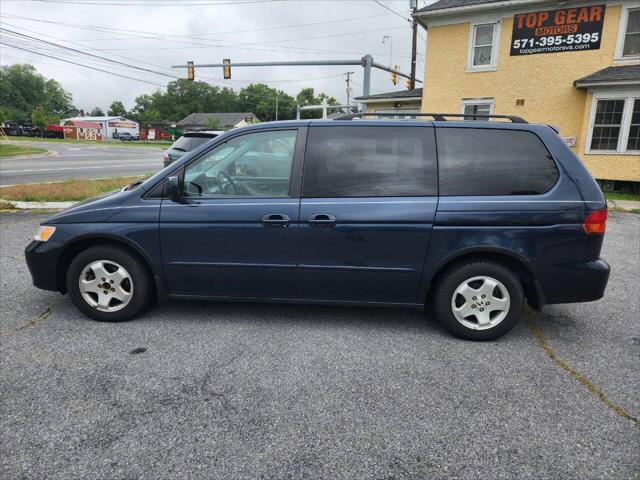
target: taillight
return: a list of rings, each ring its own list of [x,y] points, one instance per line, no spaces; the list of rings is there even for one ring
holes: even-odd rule
[[[593,211],[584,221],[582,226],[586,234],[604,234],[606,229],[607,209]]]

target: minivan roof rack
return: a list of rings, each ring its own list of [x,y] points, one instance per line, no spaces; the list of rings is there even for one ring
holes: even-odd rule
[[[364,113],[355,113],[345,114],[334,118],[334,120],[348,120],[365,117],[395,117],[399,116],[416,117],[431,117],[437,121],[447,121],[446,117],[481,119],[507,119],[514,123],[522,123],[527,124],[528,122],[519,116],[509,115],[497,115],[475,114],[461,114],[439,113],[411,113],[407,112],[387,113],[374,113],[376,112]]]

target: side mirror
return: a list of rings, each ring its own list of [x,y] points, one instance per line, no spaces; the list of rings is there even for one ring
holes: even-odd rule
[[[180,198],[182,194],[180,180],[179,176],[172,176],[167,178],[165,186],[165,191],[166,195],[168,195],[171,200],[176,201]]]

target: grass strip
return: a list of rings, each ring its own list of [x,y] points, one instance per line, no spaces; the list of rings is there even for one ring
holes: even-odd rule
[[[7,157],[23,155],[45,154],[48,150],[44,148],[40,148],[27,146],[22,146],[10,144],[6,144],[2,143],[4,144],[0,144],[0,157]]]
[[[90,197],[118,189],[128,185],[144,177],[144,176],[119,177],[110,179],[87,180],[83,179],[70,179],[62,182],[39,184],[17,185],[5,187],[0,187],[0,199],[12,201],[45,202],[79,201]]]
[[[15,142],[50,142],[68,144],[88,144],[100,146],[116,146],[139,147],[155,147],[165,149],[169,148],[172,144],[172,142],[162,141],[121,141],[113,139],[108,139],[101,141],[81,140],[50,138],[32,137],[2,136],[0,139]]]
[[[606,199],[613,200],[623,200],[640,201],[640,195],[636,194],[628,193],[620,193],[608,192],[604,192],[604,195]]]

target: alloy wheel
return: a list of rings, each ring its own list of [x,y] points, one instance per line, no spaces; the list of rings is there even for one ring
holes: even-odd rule
[[[79,290],[84,300],[91,306],[97,310],[104,312],[116,312],[126,307],[130,302],[133,296],[134,291],[132,278],[125,268],[115,262],[107,260],[99,260],[91,263],[84,268],[81,273],[79,279]]]
[[[467,328],[475,330],[488,330],[502,322],[509,312],[510,306],[510,295],[504,284],[493,278],[486,276],[476,276],[461,283],[455,290],[451,300],[451,306],[455,319]]]

